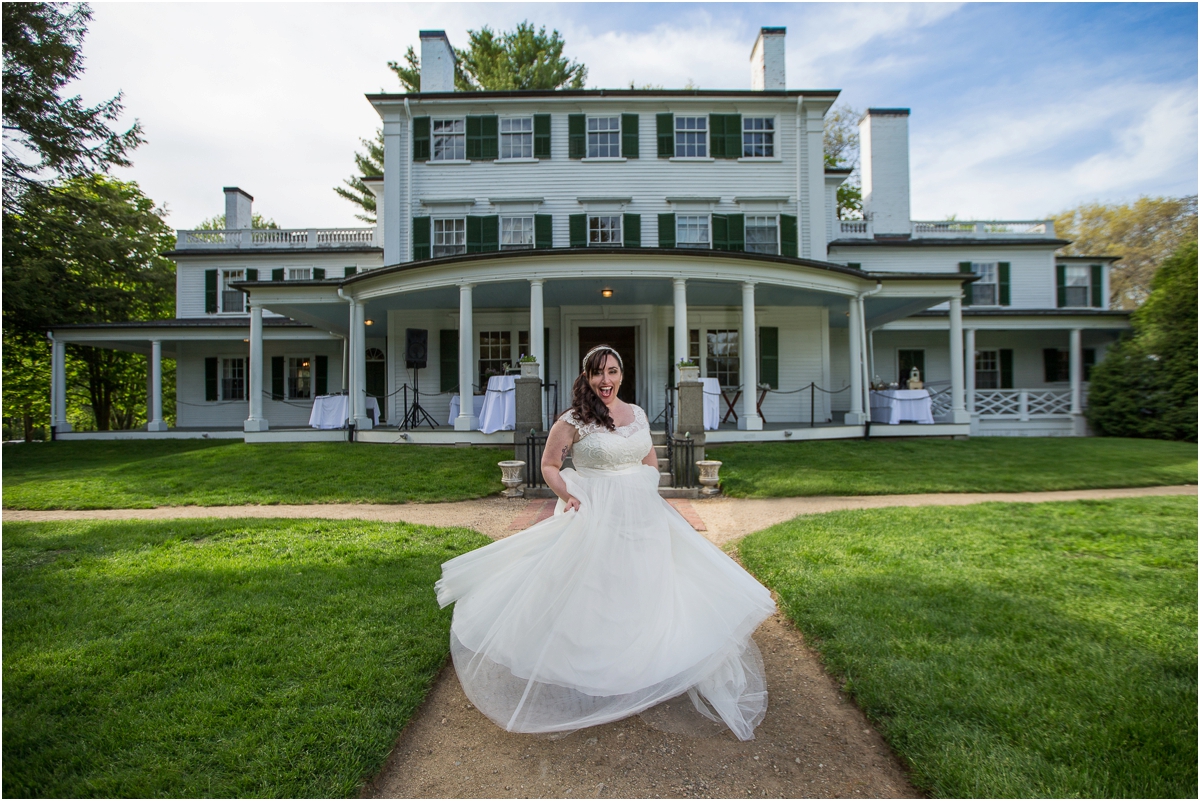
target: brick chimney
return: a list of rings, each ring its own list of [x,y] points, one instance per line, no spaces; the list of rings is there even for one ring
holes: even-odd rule
[[[252,228],[252,207],[253,197],[243,190],[237,187],[224,187],[225,201],[225,228],[229,230],[248,229]]]
[[[875,235],[898,236],[911,234],[908,123],[909,109],[897,108],[869,108],[859,124],[862,191],[864,217],[870,221]]]
[[[438,30],[420,31],[421,50],[420,61],[420,92],[455,92],[454,80],[456,60],[453,49],[444,31]]]
[[[751,68],[751,90],[786,90],[785,40],[786,27],[762,27],[752,50],[750,58]]]

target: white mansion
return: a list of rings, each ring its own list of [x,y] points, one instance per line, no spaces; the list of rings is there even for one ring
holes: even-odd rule
[[[687,356],[723,388],[725,423],[707,441],[862,437],[871,411],[869,384],[901,381],[915,364],[933,390],[935,424],[888,426],[890,435],[1082,435],[1088,368],[1128,325],[1128,314],[1109,309],[1108,273],[1113,258],[1056,257],[1064,242],[1046,221],[921,222],[910,219],[908,109],[871,108],[860,123],[864,220],[838,220],[835,193],[849,172],[825,167],[823,121],[838,92],[786,89],[783,28],[763,28],[752,50],[748,90],[621,90],[454,92],[454,53],[443,31],[421,32],[421,92],[367,95],[384,123],[385,175],[366,181],[377,197],[375,228],[251,229],[251,197],[239,188],[226,188],[226,231],[179,230],[175,319],[54,329],[53,424],[59,437],[71,435],[64,409],[63,345],[75,342],[148,354],[151,361],[150,431],[162,436],[244,436],[247,440],[345,438],[346,431],[313,431],[308,425],[314,397],[348,390],[350,416],[360,440],[512,443],[513,434],[478,432],[473,395],[523,354],[536,355],[546,387],[565,406],[583,352],[605,341],[625,356],[627,397],[662,419],[677,362]],[[168,430],[161,414],[162,357],[177,360],[177,429]],[[440,426],[398,431],[419,379],[422,405]],[[411,369],[407,346],[425,344],[424,369]],[[367,397],[377,398],[382,425],[372,425]]]

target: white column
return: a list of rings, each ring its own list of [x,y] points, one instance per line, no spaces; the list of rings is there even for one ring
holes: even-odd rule
[[[848,321],[850,396],[850,410],[845,417],[845,425],[863,425],[866,421],[863,402],[862,369],[862,338],[863,323],[860,304],[857,297],[848,297],[849,317]]]
[[[976,374],[976,332],[974,328],[966,328],[965,333],[965,342],[966,408],[968,412],[973,414],[975,410]]]
[[[459,382],[460,412],[454,423],[455,430],[468,431],[478,428],[478,420],[474,413],[472,384],[474,371],[473,332],[473,284],[460,284],[459,342]]]
[[[671,373],[668,377],[668,381],[673,385],[677,382],[678,378],[677,364],[681,361],[689,359],[689,338],[687,316],[687,302],[686,279],[678,278],[673,279],[674,299],[674,351],[676,364],[670,366]]]
[[[373,426],[366,410],[365,367],[365,340],[366,336],[365,317],[365,304],[357,301],[352,308],[353,328],[353,350],[352,397],[353,420],[356,430],[368,430]]]
[[[808,163],[808,180],[805,189],[807,196],[807,218],[801,225],[801,229],[808,229],[801,237],[801,256],[825,262],[828,257],[826,215],[836,215],[836,208],[825,209],[824,122],[824,110],[805,108]]]
[[[151,394],[148,400],[148,431],[167,431],[167,425],[163,419],[162,400],[162,372],[161,367],[162,355],[161,340],[151,340],[150,372],[151,384]]]
[[[1082,385],[1083,375],[1082,352],[1082,329],[1070,329],[1069,370],[1071,397],[1071,414],[1077,416],[1082,414]]]
[[[530,279],[530,329],[529,344],[531,355],[537,359],[539,367],[539,376],[544,383],[546,377],[544,358],[545,346],[544,339],[544,312],[543,289],[544,281],[540,279]]]
[[[403,181],[403,164],[412,157],[404,148],[404,140],[408,132],[408,123],[403,121],[399,114],[385,114],[383,122],[384,154],[384,198],[383,209],[388,215],[387,219],[377,215],[377,225],[383,229],[384,265],[390,265],[410,260],[407,248],[402,251],[401,228],[401,214],[401,193]]]
[[[244,432],[268,431],[269,425],[263,414],[263,395],[264,391],[262,346],[263,342],[262,327],[262,307],[251,302],[250,309],[249,362],[248,381],[248,417],[244,423]]]
[[[949,300],[949,336],[951,379],[951,422],[958,424],[969,423],[970,419],[964,403],[964,372],[962,306],[961,298],[956,297]]]
[[[740,339],[742,386],[742,412],[738,420],[739,430],[762,430],[763,424],[757,410],[758,381],[757,376],[757,354],[755,304],[755,282],[742,282],[742,333]]]
[[[52,339],[51,424],[57,433],[67,433],[72,431],[72,426],[67,422],[66,413],[65,384],[65,343]]]

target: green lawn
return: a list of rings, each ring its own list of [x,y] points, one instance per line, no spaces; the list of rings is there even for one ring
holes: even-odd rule
[[[904,494],[935,492],[1010,492],[1189,484],[1197,483],[1197,444],[1114,438],[1024,438],[990,437],[965,440],[918,440],[896,441],[864,440],[818,441],[718,445],[708,448],[708,458],[724,461],[721,470],[723,492],[734,497],[792,497],[799,496]]]
[[[778,593],[784,609],[911,769],[915,784],[939,797],[1197,797],[1197,499],[1170,497],[1070,503],[1010,504],[848,512],[798,518],[750,536],[738,545],[742,561]]]
[[[366,523],[361,521],[202,520],[144,523],[4,524],[3,532],[3,796],[96,797],[346,797],[377,772],[399,732],[421,701],[447,655],[450,610],[438,610],[433,589],[442,561],[488,542],[470,530]]]
[[[3,452],[3,506],[12,509],[86,509],[197,505],[352,503],[359,502],[392,503],[451,501],[487,496],[502,489],[497,461],[512,458],[512,449],[420,447],[341,443],[288,443],[250,444],[225,440],[168,440],[160,441],[84,441],[4,445]]]

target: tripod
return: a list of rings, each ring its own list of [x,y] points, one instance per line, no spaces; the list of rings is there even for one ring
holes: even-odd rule
[[[414,380],[414,402],[409,408],[402,425],[403,429],[417,428],[423,423],[427,424],[432,428],[437,429],[437,424],[431,416],[421,405],[419,398],[419,369],[414,362],[407,362],[407,366],[413,370]]]

